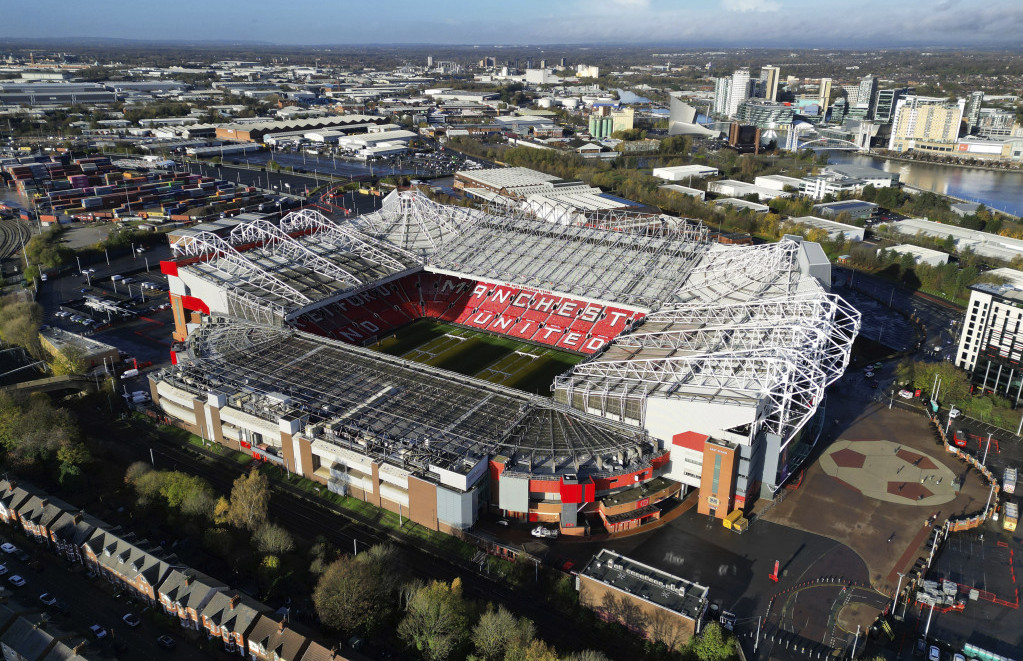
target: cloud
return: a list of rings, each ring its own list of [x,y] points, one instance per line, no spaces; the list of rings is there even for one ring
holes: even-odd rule
[[[722,0],[722,6],[726,11],[739,12],[778,12],[781,8],[781,4],[774,0]]]
[[[616,5],[623,8],[640,9],[644,9],[648,8],[650,4],[650,0],[612,0],[612,4]]]

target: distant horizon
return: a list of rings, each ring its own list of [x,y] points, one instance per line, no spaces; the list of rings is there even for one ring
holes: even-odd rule
[[[196,0],[179,0],[172,7],[140,12],[139,3],[126,0],[96,0],[90,3],[68,3],[64,0],[38,0],[7,9],[1,40],[128,40],[139,43],[258,45],[273,47],[356,47],[361,46],[516,47],[591,46],[702,48],[779,48],[848,50],[862,48],[1023,49],[1023,4],[1017,0],[860,0],[855,6],[824,0],[608,0],[519,0],[511,12],[493,3],[449,0],[439,9],[408,0],[394,0],[382,9],[362,3],[291,0],[284,15],[280,3],[263,0],[203,2]]]
[[[21,44],[44,44],[52,50],[66,50],[70,47],[109,44],[196,47],[245,47],[297,49],[301,50],[363,48],[457,49],[474,50],[484,55],[492,55],[489,49],[565,48],[587,49],[604,48],[653,49],[675,49],[681,52],[704,52],[717,49],[731,53],[747,50],[789,52],[817,51],[822,52],[852,52],[878,49],[878,44],[834,46],[785,46],[765,44],[683,43],[661,42],[593,42],[495,43],[481,44],[467,43],[383,42],[292,43],[237,39],[146,39],[122,37],[91,37],[69,38],[43,37],[13,37],[0,34],[0,40],[6,40],[11,47],[19,48]],[[885,45],[881,51],[914,51],[924,48],[932,51],[1023,52],[1023,45],[953,44],[908,43],[903,45]]]

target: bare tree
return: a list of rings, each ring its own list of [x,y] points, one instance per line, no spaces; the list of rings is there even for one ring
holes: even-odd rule
[[[278,525],[267,522],[259,525],[256,529],[253,536],[253,540],[258,550],[263,554],[279,556],[289,552],[294,549],[295,545],[292,537],[286,529]]]

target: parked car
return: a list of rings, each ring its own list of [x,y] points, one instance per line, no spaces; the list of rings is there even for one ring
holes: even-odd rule
[[[0,565],[0,576],[2,576],[8,573],[8,569],[4,565]]]
[[[558,531],[549,529],[543,526],[538,526],[531,531],[532,536],[540,538],[558,538]]]
[[[15,574],[8,578],[8,583],[14,587],[20,587],[25,586],[27,582],[24,578],[19,575]]]
[[[898,394],[901,398],[908,399],[912,399],[914,395],[913,396],[913,392],[905,389],[903,389],[898,392]]]
[[[951,408],[948,415],[949,419],[955,419],[959,417],[961,412],[957,409],[953,407],[954,408]]]
[[[8,542],[9,543],[0,544],[0,549],[5,553],[9,554],[13,554],[17,550],[16,546]]]
[[[105,628],[104,628],[99,625],[91,625],[89,628],[91,633],[95,639],[102,639],[107,637],[108,633]]]
[[[122,617],[122,621],[130,627],[133,628],[137,627],[142,623],[138,616],[133,613],[127,613]]]
[[[934,645],[930,645],[928,652],[928,661],[941,661],[941,656],[940,649]]]
[[[174,649],[176,643],[175,639],[168,635],[162,635],[157,638],[157,643],[162,647],[169,650]]]
[[[55,597],[49,593],[44,593],[39,596],[39,601],[46,606],[50,606],[55,605],[57,601]]]

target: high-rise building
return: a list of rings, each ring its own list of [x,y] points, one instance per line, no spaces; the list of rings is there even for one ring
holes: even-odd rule
[[[908,95],[897,102],[893,116],[891,133],[888,149],[897,152],[904,152],[920,146],[931,151],[952,151],[958,138],[966,101],[962,99],[955,101],[943,98]]]
[[[826,116],[830,104],[830,100],[832,89],[832,78],[821,78],[819,86],[818,98],[822,116]]]
[[[983,105],[984,95],[984,91],[973,91],[970,95],[967,101],[965,113],[968,125],[971,131],[979,124],[982,105]]]
[[[429,67],[433,67],[434,65],[434,58],[432,55],[427,57],[427,66]]]
[[[726,77],[722,77],[715,80],[715,91],[713,108],[712,113],[720,115],[727,114],[728,100],[731,83],[731,79]]]
[[[559,63],[559,67],[563,68],[567,66],[567,60],[565,57],[561,57]]]
[[[894,110],[898,101],[905,96],[915,94],[915,88],[909,87],[902,88],[894,88],[879,90],[877,95],[877,99],[874,111],[874,120],[880,123],[888,123],[892,121]]]
[[[878,87],[878,79],[872,75],[869,74],[860,80],[859,87],[859,91],[856,105],[860,107],[867,107],[866,117],[871,119],[875,106]]]
[[[761,68],[760,78],[762,85],[763,98],[770,101],[777,101],[780,75],[780,67],[768,65]]]
[[[1011,399],[1018,405],[1023,399],[1023,374],[1019,365],[1020,353],[1023,348],[1023,335],[1020,331],[1023,312],[1019,303],[1023,296],[1018,277],[1009,278],[1009,284],[999,285],[983,283],[973,285],[954,361],[957,366],[971,373],[972,386],[979,392],[993,392]]]
[[[729,118],[734,117],[738,109],[742,102],[749,98],[750,74],[748,68],[741,68],[733,72],[729,90],[726,114]]]
[[[745,125],[752,125],[762,129],[777,129],[790,126],[793,120],[794,110],[793,105],[769,101],[765,99],[750,99],[741,104],[736,116],[738,122]]]

